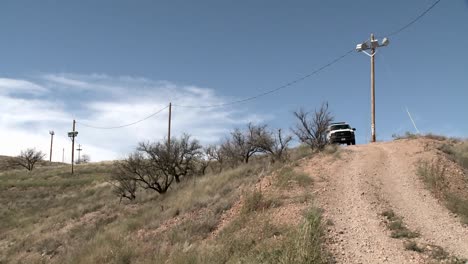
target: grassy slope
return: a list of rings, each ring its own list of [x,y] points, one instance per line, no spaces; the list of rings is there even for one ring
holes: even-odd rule
[[[448,209],[459,215],[462,222],[468,225],[468,141],[464,141],[457,139],[451,139],[440,136],[429,135],[428,138],[435,140],[436,146],[440,151],[437,159],[421,161],[417,172],[426,185],[433,193],[437,198],[444,202]]]
[[[324,260],[320,244],[320,214],[311,205],[310,196],[304,187],[311,183],[307,176],[295,173],[292,165],[271,167],[261,160],[221,173],[188,180],[176,186],[163,196],[148,192],[139,193],[136,203],[120,202],[112,193],[112,188],[107,181],[110,175],[110,165],[101,164],[78,165],[74,176],[70,175],[68,167],[41,167],[31,173],[21,170],[0,172],[0,263],[99,263],[319,263]],[[297,208],[306,216],[298,215],[286,222],[277,220],[277,212]],[[268,190],[256,190],[267,177],[273,183]],[[304,155],[303,151],[296,151],[295,160]]]

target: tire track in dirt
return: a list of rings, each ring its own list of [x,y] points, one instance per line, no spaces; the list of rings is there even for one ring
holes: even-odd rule
[[[450,253],[464,258],[468,258],[468,228],[461,223],[457,218],[426,189],[416,173],[417,168],[416,165],[420,158],[419,153],[423,152],[422,146],[414,143],[405,144],[397,142],[379,144],[372,146],[384,152],[387,160],[380,179],[385,187],[382,190],[385,197],[398,215],[403,216],[406,223],[412,229],[418,231],[426,242],[440,246]]]
[[[462,224],[424,188],[424,184],[419,179],[415,172],[415,164],[424,154],[424,146],[418,142],[414,142],[392,142],[348,147],[337,161],[327,161],[322,156],[315,157],[303,164],[303,169],[314,177],[316,181],[315,188],[318,193],[315,198],[319,206],[324,209],[324,219],[330,219],[333,224],[327,227],[327,244],[339,263],[424,263],[428,260],[416,252],[404,250],[402,240],[390,238],[390,233],[387,229],[380,214],[387,209],[392,209],[401,216],[410,229],[422,233],[418,241],[443,247],[446,251],[457,256],[468,258],[468,228]]]
[[[342,154],[340,159],[328,165],[321,166],[322,160],[313,158],[306,166],[305,170],[312,175],[321,174],[322,183],[318,181],[316,185],[320,190],[315,197],[320,207],[324,209],[324,218],[332,221],[333,225],[328,226],[327,239],[328,246],[334,255],[338,263],[407,263],[414,262],[417,257],[413,252],[403,251],[401,242],[390,238],[379,214],[381,210],[378,200],[375,196],[373,183],[368,180],[376,173],[374,164],[367,161],[372,160],[379,164],[383,162],[377,152],[362,151],[359,147],[352,147],[348,153]]]

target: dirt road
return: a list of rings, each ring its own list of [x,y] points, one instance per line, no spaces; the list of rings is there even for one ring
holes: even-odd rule
[[[416,174],[416,165],[419,160],[430,155],[420,141],[408,141],[404,140],[385,143],[379,143],[349,147],[338,157],[314,158],[305,163],[303,169],[315,178],[316,198],[319,206],[324,209],[324,218],[328,219],[327,242],[338,263],[424,263],[429,260],[417,252],[405,250],[403,245],[404,240],[391,238],[381,213],[386,210],[391,209],[398,215],[402,217],[410,230],[419,232],[421,236],[415,240],[421,243],[439,246],[451,254],[468,259],[468,227],[462,225],[460,221],[451,213],[427,190]]]

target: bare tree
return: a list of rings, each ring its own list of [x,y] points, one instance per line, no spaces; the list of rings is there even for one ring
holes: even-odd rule
[[[126,198],[131,200],[135,199],[135,194],[138,186],[147,189],[153,190],[161,194],[165,194],[173,182],[179,182],[181,178],[197,172],[197,161],[201,159],[201,147],[197,140],[191,140],[189,135],[184,135],[179,139],[173,139],[169,147],[166,140],[154,143],[144,142],[140,143],[135,152],[126,159],[116,163],[116,170],[112,178],[113,183],[115,187],[114,192],[122,198]]]
[[[230,138],[226,138],[222,143],[220,146],[220,152],[223,156],[223,165],[228,165],[226,166],[234,167],[238,165],[239,163],[243,162],[242,157],[238,152],[238,147],[234,144]]]
[[[196,162],[196,174],[203,175],[205,175],[206,171],[216,159],[217,158],[216,145],[211,145],[204,147],[202,151],[202,155]]]
[[[308,145],[315,150],[322,150],[327,145],[327,141],[326,137],[327,131],[329,124],[333,121],[333,117],[328,109],[328,103],[322,103],[320,109],[316,110],[312,113],[313,117],[309,117],[310,112],[305,112],[302,108],[298,112],[294,112],[294,116],[297,118],[298,122],[295,129],[293,129],[294,134],[298,137],[300,141]]]
[[[139,151],[147,154],[155,168],[161,171],[164,175],[168,175],[175,178],[175,182],[180,182],[181,178],[188,175],[196,170],[196,160],[200,158],[202,154],[201,151],[201,146],[197,140],[190,140],[190,135],[185,134],[179,139],[172,140],[169,148],[168,144],[159,142],[151,144],[152,143],[140,143],[137,149]]]
[[[261,148],[270,155],[273,162],[278,161],[285,161],[288,157],[287,149],[292,139],[291,135],[284,136],[281,129],[277,129],[275,133],[271,131],[270,137],[263,137],[263,141],[260,142]]]
[[[250,159],[254,154],[258,153],[265,152],[261,145],[265,142],[270,140],[270,136],[267,129],[267,125],[255,125],[250,122],[247,126],[247,130],[243,131],[237,128],[231,133],[231,137],[229,138],[223,143],[222,148],[223,152],[229,156],[231,160],[245,162],[243,163],[248,163]]]
[[[173,176],[168,174],[164,174],[157,166],[149,155],[143,152],[137,151],[124,160],[116,163],[117,170],[113,178],[117,182],[116,184],[117,188],[113,191],[123,197],[128,193],[130,196],[136,192],[136,182],[144,189],[150,189],[162,194],[166,192],[174,180]]]
[[[111,177],[110,183],[115,187],[113,191],[116,195],[120,197],[120,202],[124,198],[131,200],[136,199],[137,183],[135,177],[126,170],[125,166],[123,161],[123,163],[117,163],[116,170]]]
[[[218,166],[218,171],[220,172],[222,171],[226,156],[221,145],[208,145],[204,150],[206,156],[211,165],[216,164],[217,168]],[[211,169],[214,170],[214,168]]]
[[[42,161],[45,156],[44,152],[38,151],[37,152],[35,148],[31,148],[21,151],[21,152],[19,156],[15,157],[9,159],[8,162],[9,167],[23,167],[27,169],[28,171],[32,171],[33,170],[36,163]]]

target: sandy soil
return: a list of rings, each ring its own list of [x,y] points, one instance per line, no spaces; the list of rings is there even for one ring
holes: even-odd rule
[[[314,186],[315,199],[320,207],[324,209],[324,218],[330,220],[327,229],[327,245],[335,256],[338,263],[425,263],[429,261],[421,254],[403,249],[403,240],[391,238],[381,213],[389,208],[403,218],[409,229],[420,233],[421,237],[416,241],[440,246],[450,253],[459,257],[468,258],[468,227],[464,225],[426,189],[416,174],[416,164],[421,159],[434,157],[437,153],[423,140],[402,140],[398,141],[347,147],[338,158],[323,157],[317,156],[303,163],[303,169],[315,178],[316,182]]]

